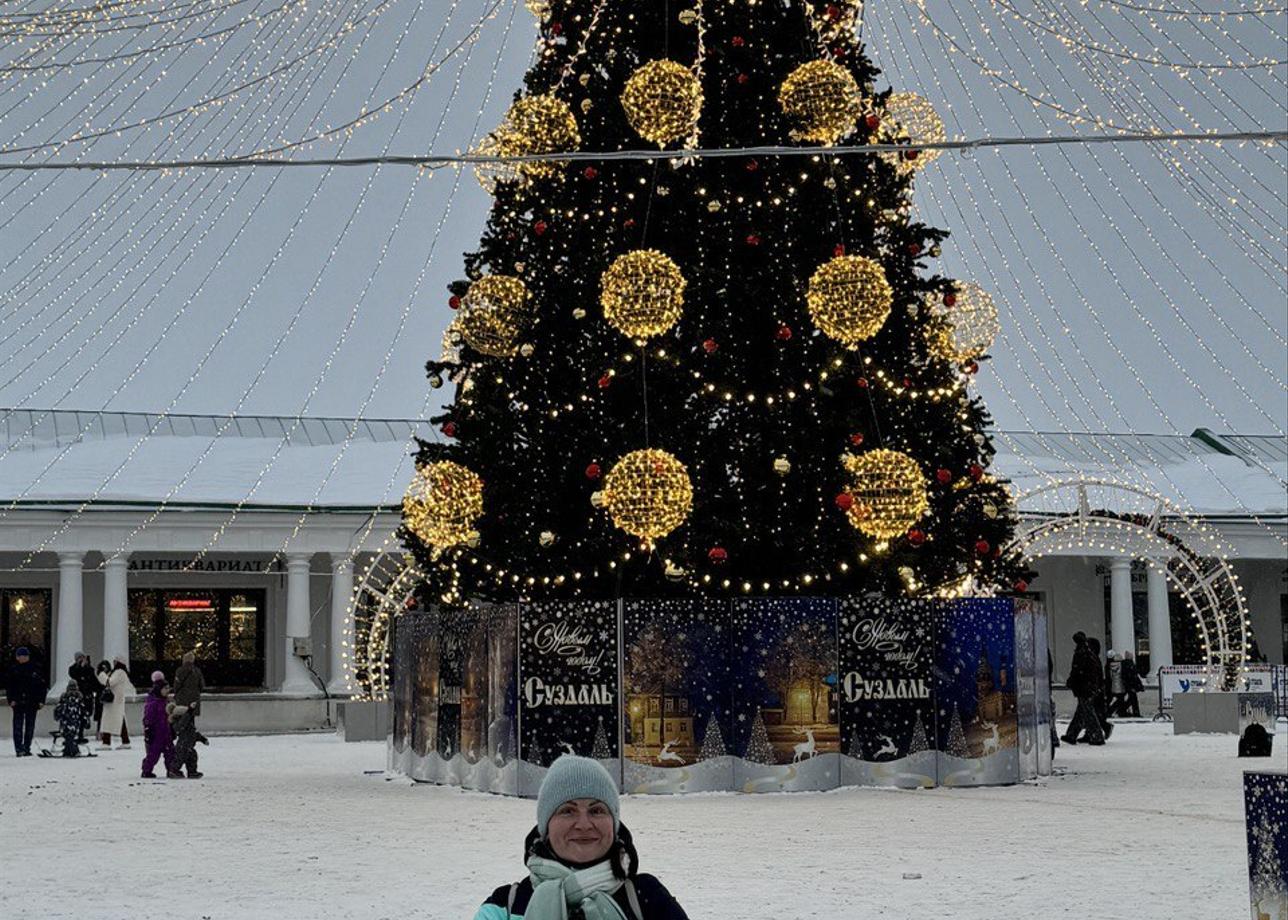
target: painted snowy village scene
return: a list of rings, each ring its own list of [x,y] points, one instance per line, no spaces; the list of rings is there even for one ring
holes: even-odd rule
[[[7,920],[394,920],[868,920],[1236,920],[1288,920],[1288,6],[1261,0],[3,0],[0,24],[0,667],[8,713],[0,722],[0,918]]]

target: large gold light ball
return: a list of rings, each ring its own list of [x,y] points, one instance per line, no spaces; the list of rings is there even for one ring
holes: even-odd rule
[[[885,117],[882,122],[886,129],[887,140],[896,141],[907,140],[914,144],[941,143],[947,140],[944,123],[928,100],[917,94],[909,92],[893,93],[886,102]],[[942,149],[925,149],[913,152],[914,156],[901,153],[882,154],[886,159],[895,164],[900,171],[911,172],[925,167],[942,153]]]
[[[550,0],[524,0],[525,5],[529,12],[536,16],[539,20],[543,20],[550,10]]]
[[[867,257],[846,255],[834,258],[817,269],[809,282],[806,297],[811,318],[828,336],[849,346],[870,338],[881,328],[890,312],[893,300],[893,293],[881,263]]]
[[[603,274],[601,280],[601,302],[607,322],[622,333],[633,338],[647,338],[664,332],[673,326],[681,316],[686,281],[675,262],[657,250],[643,249],[629,252],[617,258]]]
[[[862,96],[857,82],[847,69],[833,61],[820,59],[808,62],[795,69],[784,81],[780,88],[779,101],[784,112],[800,126],[792,132],[793,138],[827,144],[833,144],[853,128],[862,112]]]
[[[575,117],[568,104],[550,94],[522,97],[511,106],[501,124],[478,145],[476,152],[483,155],[509,157],[543,155],[575,150],[580,146],[581,138]],[[554,159],[541,159],[509,163],[481,163],[476,166],[476,176],[485,189],[493,192],[498,182],[544,178],[554,175],[565,161]]]
[[[978,358],[989,350],[1001,329],[997,308],[990,294],[975,282],[957,282],[955,294],[955,301],[951,307],[939,302],[932,305],[926,331],[929,350],[935,355],[953,363],[963,363]]]
[[[479,476],[466,467],[451,461],[437,461],[418,468],[416,474],[403,499],[403,517],[407,528],[424,543],[438,550],[469,541],[483,512],[483,482]]]
[[[603,489],[604,503],[616,526],[632,535],[648,541],[667,535],[684,522],[692,509],[693,491],[691,481],[684,465],[670,453],[655,449],[645,449],[631,452],[623,456],[606,475]]]
[[[854,500],[846,512],[851,524],[864,534],[879,539],[890,539],[905,534],[928,510],[926,481],[916,461],[909,455],[894,450],[878,449],[858,455],[848,454],[842,455],[842,463],[849,477],[849,492]]]
[[[525,319],[525,306],[531,294],[519,278],[501,275],[487,275],[473,282],[462,300],[458,319],[460,335],[470,346],[481,353],[497,357],[511,357],[517,352],[519,339]]]
[[[630,126],[643,138],[662,146],[691,135],[698,125],[703,99],[701,85],[692,70],[674,61],[664,59],[651,61],[638,68],[627,82],[620,98]]]

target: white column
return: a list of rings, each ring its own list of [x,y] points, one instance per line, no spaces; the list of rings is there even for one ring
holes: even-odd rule
[[[310,595],[310,556],[306,554],[287,554],[287,605],[284,647],[284,679],[280,689],[283,694],[310,695],[316,692],[317,687],[302,659],[294,653],[294,638],[308,638],[310,634]]]
[[[52,665],[52,683],[49,697],[61,696],[69,680],[67,671],[73,662],[76,653],[83,650],[83,552],[60,552],[58,556],[60,573],[58,606],[56,612],[56,626]]]
[[[128,598],[127,576],[128,556],[123,555],[108,559],[105,563],[104,579],[103,657],[109,661],[118,656],[128,661],[129,657]]]
[[[353,565],[349,556],[336,554],[332,558],[332,578],[330,644],[330,665],[328,691],[332,696],[347,696],[345,669],[345,656],[352,654],[354,637],[353,622],[348,617],[348,610],[353,588]]]
[[[1158,667],[1173,665],[1171,625],[1166,575],[1160,568],[1150,564],[1147,570],[1147,589],[1150,657],[1150,670],[1156,674]]]
[[[1135,651],[1134,627],[1132,608],[1131,583],[1131,559],[1117,556],[1111,562],[1111,625],[1110,648],[1120,653],[1124,650]]]

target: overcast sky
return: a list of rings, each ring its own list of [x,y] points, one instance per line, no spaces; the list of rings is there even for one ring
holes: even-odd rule
[[[388,168],[192,171],[178,173],[0,173],[0,406],[419,418],[432,407],[422,371],[450,317],[445,289],[482,229],[489,201],[469,173]],[[1188,432],[1197,427],[1277,435],[1288,429],[1285,148],[1227,145],[1020,148],[941,156],[921,176],[915,203],[926,220],[953,232],[942,254],[946,273],[979,281],[999,302],[1004,332],[978,382],[1001,428],[1042,430]],[[238,155],[308,138],[395,99],[376,119],[292,150],[293,157],[459,151],[497,123],[529,62],[536,29],[521,0],[372,0],[304,5],[298,0],[232,0],[204,14],[156,5],[152,16],[96,23],[93,34],[8,40],[0,82],[0,142],[5,162],[182,158]],[[1078,4],[1033,0],[927,2],[925,21],[914,2],[869,3],[863,38],[891,85],[927,95],[959,137],[1103,133],[1093,119],[1142,130],[1285,130],[1285,66],[1230,69],[1230,64],[1286,59],[1284,16],[1215,17],[1150,14],[1107,0]],[[46,145],[102,131],[104,136],[55,148]],[[1237,9],[1229,0],[1211,0],[1203,9]]]

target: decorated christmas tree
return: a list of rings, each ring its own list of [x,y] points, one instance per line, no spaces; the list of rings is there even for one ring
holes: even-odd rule
[[[946,746],[946,753],[961,758],[969,758],[969,754],[959,710],[954,704]]]
[[[602,717],[600,717],[592,746],[591,757],[596,759],[603,760],[610,759],[613,755],[612,750],[604,724]]]
[[[762,716],[761,711],[757,709],[743,759],[753,763],[768,765],[776,764],[777,759],[768,735]]]
[[[908,747],[907,755],[913,755],[929,749],[929,744],[925,728],[921,716],[920,710],[918,710]]]
[[[708,719],[706,730],[699,754],[699,760],[708,760],[720,757],[726,756],[727,752],[725,746],[722,732],[718,720],[713,716]]]
[[[840,153],[838,147],[942,141],[942,124],[924,99],[884,88],[856,36],[857,0],[749,3],[528,0],[540,20],[538,54],[504,121],[480,146],[479,178],[495,197],[483,237],[449,294],[455,314],[440,358],[427,364],[431,386],[454,385],[456,397],[436,419],[443,438],[419,443],[416,478],[404,502],[405,543],[428,574],[427,600],[758,594],[925,593],[974,579],[983,586],[1009,588],[1022,576],[1018,561],[1001,556],[1014,526],[1004,485],[989,474],[988,415],[968,386],[998,328],[992,301],[979,286],[935,271],[945,232],[919,222],[912,206],[913,178],[938,150]]]

